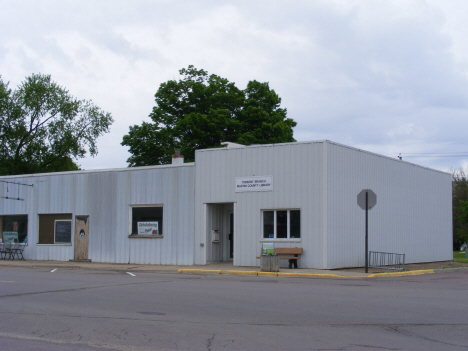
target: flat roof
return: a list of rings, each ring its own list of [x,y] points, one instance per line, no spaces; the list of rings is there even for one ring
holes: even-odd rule
[[[0,176],[0,179],[6,179],[32,177],[56,176],[61,175],[68,175],[83,174],[96,173],[113,172],[136,171],[156,169],[172,168],[187,167],[194,167],[195,163],[191,162],[178,165],[169,164],[163,165],[140,166],[138,167],[116,168],[102,169],[81,170],[58,172],[38,173],[30,174],[10,175],[4,176]]]
[[[325,143],[334,145],[350,149],[356,151],[372,155],[394,161],[394,162],[403,163],[417,167],[441,173],[450,175],[450,173],[417,164],[391,157],[368,151],[354,147],[342,144],[328,140],[317,140],[315,141],[289,142],[285,143],[267,144],[260,144],[246,145],[243,147],[223,147],[206,149],[196,150],[196,153],[208,152],[223,151],[243,150],[251,148],[276,147],[289,146],[309,144],[321,144]]]

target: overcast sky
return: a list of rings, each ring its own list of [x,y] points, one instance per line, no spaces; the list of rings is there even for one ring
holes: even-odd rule
[[[282,99],[282,106],[298,124],[293,133],[297,141],[329,140],[396,158],[401,153],[403,160],[442,170],[468,165],[468,0],[412,1],[369,0],[365,1],[253,1],[94,1],[0,1],[0,76],[14,89],[31,73],[51,74],[53,80],[79,99],[90,99],[102,109],[111,113],[115,120],[110,132],[99,140],[97,157],[80,159],[77,163],[84,169],[118,168],[127,166],[128,150],[120,144],[130,125],[150,121],[148,115],[155,104],[154,95],[161,83],[171,79],[179,79],[178,70],[191,64],[228,79],[243,90],[249,80],[267,81]]]

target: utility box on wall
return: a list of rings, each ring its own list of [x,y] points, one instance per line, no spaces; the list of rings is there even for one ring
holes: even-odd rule
[[[212,230],[212,242],[215,243],[219,243],[220,241],[220,239],[219,230]]]

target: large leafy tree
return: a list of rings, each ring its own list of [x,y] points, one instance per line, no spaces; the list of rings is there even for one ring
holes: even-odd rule
[[[460,168],[452,170],[452,189],[453,233],[453,246],[454,250],[459,250],[460,246],[465,242],[468,242],[468,175],[465,169]]]
[[[96,142],[98,137],[108,132],[113,120],[110,113],[104,112],[90,101],[77,99],[70,95],[68,91],[51,80],[51,75],[33,74],[21,83],[17,90],[13,91],[0,79],[0,174],[5,175],[74,170],[79,168],[73,160],[84,157],[88,151],[93,156],[97,154]]]
[[[182,78],[177,81],[170,80],[161,84],[155,95],[156,105],[149,116],[153,122],[144,122],[140,125],[131,126],[128,134],[123,137],[122,145],[128,146],[131,155],[127,161],[130,166],[155,165],[169,163],[175,148],[180,149],[186,160],[193,161],[196,149],[219,147],[220,143],[226,141],[237,142],[246,145],[285,142],[293,142],[293,128],[297,123],[288,117],[286,109],[280,108],[281,98],[270,88],[268,83],[261,83],[257,81],[250,81],[245,90],[241,90],[226,79],[191,66],[179,71]]]

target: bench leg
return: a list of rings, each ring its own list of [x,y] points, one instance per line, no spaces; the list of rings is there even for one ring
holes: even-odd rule
[[[290,259],[289,261],[288,259],[289,263],[289,269],[292,269],[293,264],[295,269],[299,268],[298,267],[297,262],[297,260]]]

